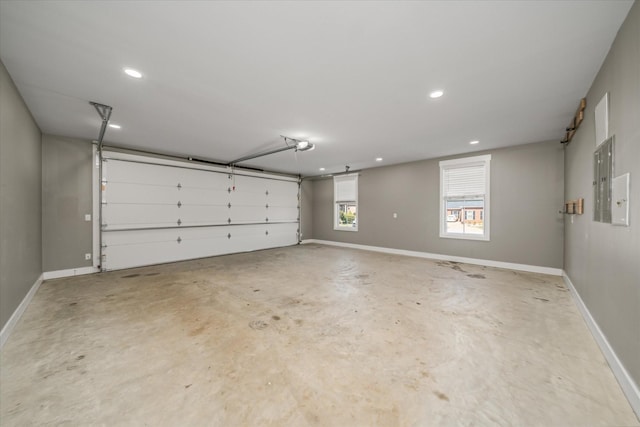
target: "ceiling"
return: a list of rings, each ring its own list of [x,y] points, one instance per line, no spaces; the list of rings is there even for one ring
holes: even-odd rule
[[[101,120],[89,100],[113,106],[111,122],[121,125],[121,130],[108,129],[103,140],[108,144],[225,162],[257,152],[285,147],[281,135],[312,140],[317,149],[298,153],[291,150],[249,161],[246,165],[305,176],[378,166],[547,140],[560,140],[569,121],[588,90],[633,2],[629,1],[544,1],[302,2],[41,1],[0,1],[0,56],[43,132],[71,137],[97,139]],[[122,72],[128,66],[143,72],[143,79],[135,80]],[[445,96],[431,100],[429,92],[442,88]]]

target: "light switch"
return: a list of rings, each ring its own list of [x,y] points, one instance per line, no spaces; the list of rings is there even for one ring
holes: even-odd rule
[[[629,182],[630,174],[628,173],[616,177],[612,180],[611,217],[613,225],[628,226],[629,224]]]
[[[86,222],[87,221],[91,221],[91,214],[85,214],[84,218]]]
[[[393,214],[393,218],[396,219],[397,219],[398,216],[397,213],[394,212]]]

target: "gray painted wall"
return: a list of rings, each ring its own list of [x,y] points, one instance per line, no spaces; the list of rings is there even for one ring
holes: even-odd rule
[[[42,273],[42,259],[41,250],[42,244],[41,221],[41,133],[15,86],[4,65],[0,61],[0,323],[2,328]]]
[[[575,216],[573,224],[567,218],[565,228],[565,270],[590,312],[619,358],[636,383],[640,385],[640,2],[635,2],[587,95],[587,105],[584,121],[566,150],[565,167],[566,171],[565,190],[568,199],[580,197],[585,197],[585,215]],[[593,221],[593,155],[595,148],[595,107],[606,92],[609,92],[609,134],[615,134],[614,177],[630,171],[630,227],[618,227]]]
[[[92,214],[92,145],[90,141],[54,136],[45,134],[42,138],[42,239],[43,271],[53,271],[92,266],[92,260],[85,260],[85,253],[92,253],[92,222],[86,222],[84,218],[85,214]]]
[[[326,179],[313,182],[313,239],[325,240],[441,254],[556,268],[563,267],[563,218],[558,212],[563,206],[563,150],[558,141],[523,145],[502,149],[472,153],[461,157],[491,153],[491,242],[439,238],[439,162],[441,158],[364,170],[359,176],[359,232],[333,231],[333,180]],[[393,212],[398,213],[398,219],[392,219]]]
[[[301,215],[300,219],[301,235],[301,239],[310,239],[312,235],[313,225],[313,183],[310,181],[303,181],[301,187]]]

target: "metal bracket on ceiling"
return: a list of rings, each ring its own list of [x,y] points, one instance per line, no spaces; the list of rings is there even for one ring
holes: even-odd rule
[[[111,106],[90,101],[90,103],[96,110],[102,119],[102,123],[99,135],[98,140],[97,139],[99,146],[101,152],[102,150],[102,145],[104,136],[108,122],[109,122],[112,111],[113,110]]]

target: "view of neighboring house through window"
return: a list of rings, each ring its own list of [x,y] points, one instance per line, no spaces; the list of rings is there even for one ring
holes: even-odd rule
[[[485,155],[444,161],[440,162],[440,237],[482,240],[489,240],[489,207],[490,155]]]
[[[357,231],[358,227],[357,215],[358,213],[358,174],[345,175],[334,177],[334,200],[335,204],[334,213],[334,230]]]

